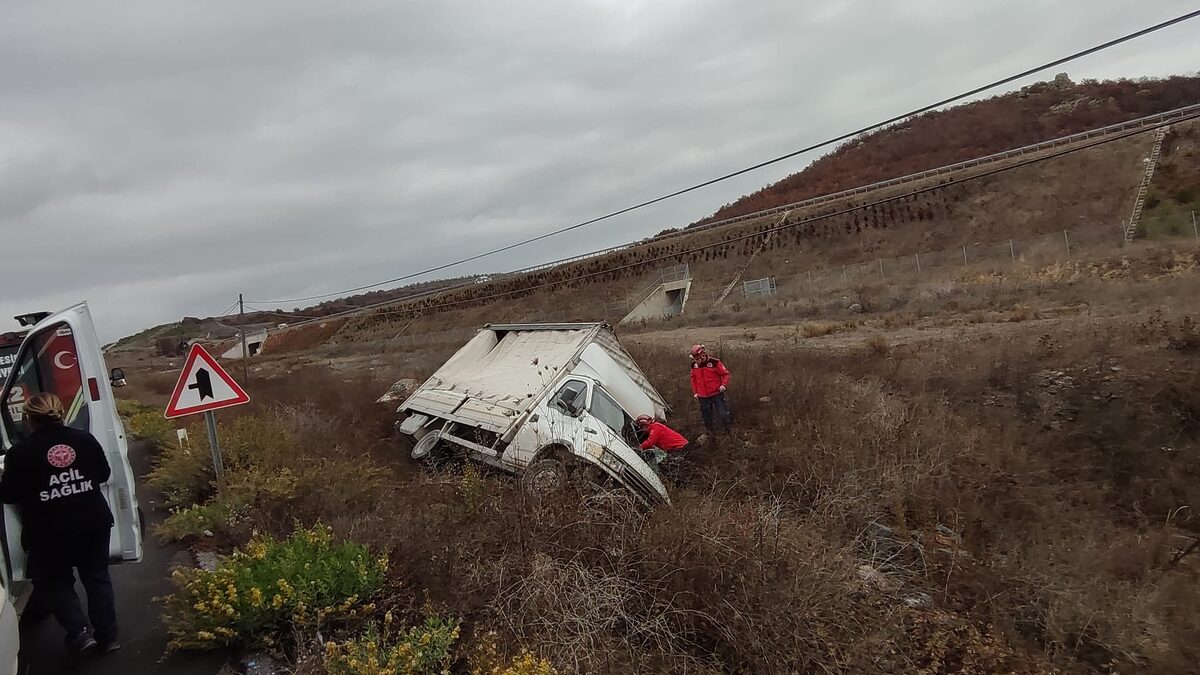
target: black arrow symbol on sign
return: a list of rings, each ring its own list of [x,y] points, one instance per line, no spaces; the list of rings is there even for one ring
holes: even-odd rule
[[[206,398],[215,398],[209,372],[207,369],[201,368],[196,371],[196,381],[187,388],[197,390],[202,402]]]

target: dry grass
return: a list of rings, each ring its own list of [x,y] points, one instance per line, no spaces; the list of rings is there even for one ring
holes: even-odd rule
[[[256,399],[281,411],[308,454],[327,446],[367,454],[390,468],[385,498],[346,509],[312,499],[294,508],[304,518],[322,517],[344,535],[390,552],[393,565],[389,606],[401,616],[422,617],[427,604],[446,616],[462,617],[473,636],[494,631],[506,653],[529,645],[567,672],[1050,672],[1191,672],[1200,652],[1200,571],[1193,556],[1172,562],[1200,530],[1188,507],[1200,498],[1200,369],[1192,359],[1195,324],[1185,314],[1163,314],[1132,325],[1077,322],[1053,335],[1023,334],[990,341],[986,350],[955,344],[917,349],[873,338],[851,353],[820,353],[759,340],[721,351],[734,376],[730,394],[738,427],[734,440],[694,450],[672,478],[673,507],[646,512],[618,493],[566,492],[556,498],[529,500],[508,477],[452,469],[436,474],[416,472],[390,438],[391,410],[371,403],[380,385],[316,369],[256,384]],[[676,410],[672,424],[693,439],[701,429],[678,349],[644,347],[634,354]],[[274,516],[261,527],[284,527]]]
[[[846,330],[853,326],[844,322],[802,322],[798,327],[801,334],[806,338],[810,338],[819,337]]]
[[[331,319],[327,321],[316,322],[305,326],[290,329],[273,334],[267,345],[270,354],[292,353],[311,349],[323,343],[331,337],[346,324],[346,319]]]

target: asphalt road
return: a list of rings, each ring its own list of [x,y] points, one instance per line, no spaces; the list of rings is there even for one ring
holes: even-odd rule
[[[111,570],[115,591],[122,649],[114,654],[90,656],[74,664],[65,659],[62,628],[50,617],[22,630],[22,647],[29,655],[30,675],[56,675],[60,673],[83,673],[99,675],[215,675],[225,661],[224,655],[211,653],[182,653],[166,655],[168,636],[160,617],[161,605],[154,599],[172,591],[169,577],[171,566],[189,561],[189,554],[179,546],[161,546],[152,534],[153,526],[163,519],[165,512],[158,494],[143,484],[142,479],[149,470],[150,459],[146,445],[138,443],[131,447],[131,463],[138,478],[138,497],[146,519],[147,539],[144,546],[144,558],[141,563],[116,565]]]

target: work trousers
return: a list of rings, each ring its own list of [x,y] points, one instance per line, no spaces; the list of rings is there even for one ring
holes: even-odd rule
[[[29,569],[34,591],[48,607],[65,631],[68,644],[80,637],[89,627],[89,617],[94,639],[103,644],[115,642],[117,638],[117,624],[114,594],[108,567],[110,528],[103,528],[83,535],[33,547],[29,552]],[[76,571],[87,596],[87,614],[85,615],[75,588]]]
[[[706,429],[712,434],[715,430],[715,423],[718,418],[726,431],[732,427],[731,415],[728,406],[725,393],[722,392],[710,397],[698,397],[701,415]]]

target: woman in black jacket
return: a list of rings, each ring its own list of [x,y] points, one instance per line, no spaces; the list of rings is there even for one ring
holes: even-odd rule
[[[22,542],[28,553],[27,570],[37,593],[43,596],[66,633],[67,650],[76,654],[99,648],[108,653],[118,649],[114,594],[108,570],[110,533],[114,520],[100,487],[112,474],[101,444],[90,433],[65,426],[62,400],[50,392],[32,395],[25,403],[24,419],[31,433],[6,453],[4,474],[0,475],[0,502],[19,505],[22,518]],[[76,570],[87,594],[88,610],[86,617],[74,589]]]

